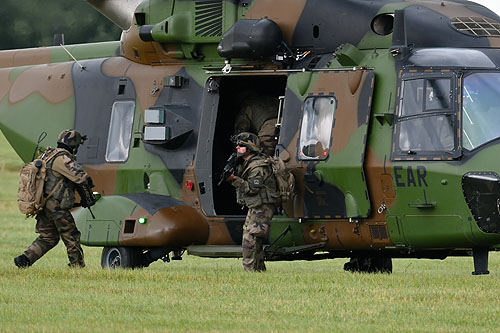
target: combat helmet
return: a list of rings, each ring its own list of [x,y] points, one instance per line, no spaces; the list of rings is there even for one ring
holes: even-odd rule
[[[75,151],[78,147],[81,144],[85,141],[86,137],[87,136],[82,136],[78,131],[69,129],[65,130],[60,133],[58,138],[57,143],[60,144],[64,145]]]
[[[257,153],[259,153],[263,150],[260,147],[260,141],[258,137],[254,133],[246,132],[242,132],[234,137],[233,141],[235,146],[246,147],[249,151]]]

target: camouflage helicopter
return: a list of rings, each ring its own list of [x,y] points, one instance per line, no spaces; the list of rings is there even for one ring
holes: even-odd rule
[[[23,161],[29,161],[43,133],[53,143],[62,129],[74,128],[89,137],[76,156],[94,180],[98,197],[93,219],[89,211],[79,208],[74,213],[85,246],[103,246],[102,267],[143,267],[156,260],[181,259],[182,252],[205,257],[241,257],[241,229],[246,214],[235,202],[233,189],[226,184],[217,187],[218,177],[234,147],[228,139],[233,130],[234,117],[244,92],[280,99],[276,153],[296,177],[297,194],[273,219],[266,260],[312,260],[332,258],[352,258],[344,269],[365,272],[392,272],[392,258],[445,258],[449,256],[474,256],[474,274],[488,274],[488,252],[500,248],[500,164],[494,159],[500,152],[500,17],[485,7],[468,1],[390,0],[86,0],[90,4],[123,29],[121,41],[5,51],[0,52],[0,129]]]

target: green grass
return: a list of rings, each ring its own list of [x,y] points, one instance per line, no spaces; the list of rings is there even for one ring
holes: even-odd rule
[[[308,331],[357,331],[478,332],[498,331],[500,312],[500,254],[490,254],[490,275],[475,277],[470,274],[473,268],[472,258],[450,258],[443,261],[395,259],[393,275],[375,274],[353,274],[342,271],[344,259],[309,262],[270,262],[266,273],[244,273],[237,259],[206,259],[184,256],[184,260],[167,263],[157,262],[143,270],[101,270],[100,265],[100,248],[85,248],[87,267],[83,269],[68,269],[65,248],[61,243],[32,267],[20,271],[13,264],[13,258],[20,253],[36,238],[33,219],[26,220],[16,209],[17,172],[4,165],[22,165],[0,135],[0,332],[59,332],[183,331]]]

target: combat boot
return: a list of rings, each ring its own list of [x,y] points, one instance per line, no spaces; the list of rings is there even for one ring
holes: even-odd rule
[[[85,266],[85,264],[82,258],[81,260],[80,260],[76,262],[72,262],[68,263],[68,267],[75,268],[75,267],[78,268],[84,268]]]
[[[31,265],[30,261],[26,255],[22,254],[21,255],[15,258],[14,257],[14,262],[17,267],[20,268],[25,268],[31,266]]]

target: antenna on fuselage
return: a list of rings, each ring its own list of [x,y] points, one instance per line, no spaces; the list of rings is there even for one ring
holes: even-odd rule
[[[64,33],[55,33],[54,36],[53,40],[54,40],[53,44],[54,46],[63,45],[65,44],[64,37]]]
[[[63,44],[60,44],[60,45],[75,62],[80,66],[82,72],[83,71],[85,70],[85,66],[82,65],[69,51]]]

